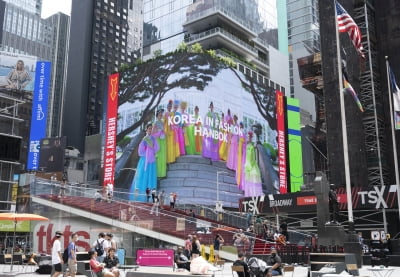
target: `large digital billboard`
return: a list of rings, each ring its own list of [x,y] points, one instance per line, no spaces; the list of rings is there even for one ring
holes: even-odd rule
[[[35,171],[39,170],[40,152],[40,143],[41,139],[45,137],[46,133],[47,118],[48,102],[48,97],[51,73],[51,62],[42,61],[38,61],[36,66],[35,79],[35,83],[32,107],[32,112],[30,132],[28,155],[27,164],[27,169]]]
[[[175,192],[181,202],[191,202],[209,204],[218,200],[229,206],[237,206],[239,198],[245,196],[257,196],[266,193],[279,193],[279,180],[277,170],[276,92],[266,81],[250,77],[220,61],[213,55],[180,52],[166,55],[120,72],[117,136],[116,186],[128,189],[130,199],[145,200],[146,189],[164,191],[166,199]]]
[[[34,87],[34,79],[36,67],[36,57],[2,51],[0,51],[0,87],[13,89],[33,91]]]

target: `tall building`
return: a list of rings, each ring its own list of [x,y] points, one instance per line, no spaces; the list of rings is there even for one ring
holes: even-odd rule
[[[287,65],[282,61],[287,60],[287,46],[279,45],[279,35],[287,36],[286,32],[280,32],[279,28],[285,30],[286,26],[278,26],[278,9],[275,0],[254,1],[229,0],[177,1],[144,0],[144,23],[143,54],[145,59],[151,57],[158,52],[165,53],[175,50],[179,44],[184,41],[188,44],[200,43],[204,49],[215,49],[218,54],[234,58],[238,65],[238,69],[247,74],[251,74],[262,80],[269,86],[285,91],[289,84]],[[280,10],[285,6],[279,5]],[[279,51],[282,47],[283,51]]]
[[[40,17],[42,8],[42,0],[4,0],[5,2],[14,4],[16,6],[28,12]]]
[[[38,57],[38,59],[51,61],[52,47],[52,26],[48,24],[37,14],[23,8],[13,1],[9,0],[4,5],[4,17],[1,36],[1,50],[9,52],[30,55]]]
[[[41,19],[41,0],[31,1],[6,0],[0,2],[0,12],[2,20],[0,24],[0,37],[1,45],[0,49],[4,55],[15,60],[20,59],[24,61],[25,68],[29,69],[32,80],[35,74],[34,69],[36,60],[51,61],[53,65],[52,72],[53,80],[51,84],[48,101],[51,108],[48,114],[47,121],[53,123],[48,135],[58,136],[60,133],[50,131],[58,128],[62,108],[63,88],[63,77],[66,73],[66,50],[68,46],[67,38],[69,25],[69,17],[61,13],[45,19]],[[18,183],[18,173],[25,169],[25,165],[27,158],[32,99],[33,81],[26,86],[15,89],[2,85],[1,99],[0,124],[1,133],[0,138],[1,142],[0,159],[1,176],[0,189],[5,204],[0,209],[5,210],[15,209],[15,202],[12,198],[12,194],[16,192],[13,183]],[[17,149],[19,153],[14,153],[11,149]]]
[[[319,31],[318,4],[317,0],[308,0],[304,1],[296,0],[287,0],[287,7],[288,29],[289,57],[290,83],[290,96],[300,99],[302,109],[308,111],[312,116],[314,120],[316,114],[315,97],[319,97],[311,93],[302,87],[297,63],[297,59],[316,53],[320,52]]]
[[[389,193],[396,186],[391,186],[395,181],[395,172],[393,168],[394,158],[391,137],[392,126],[390,122],[388,84],[387,72],[384,57],[388,56],[393,71],[398,80],[400,73],[400,57],[397,50],[400,46],[399,15],[400,7],[398,1],[389,1],[383,6],[374,1],[363,0],[341,1],[342,5],[355,21],[360,28],[365,58],[360,57],[347,33],[339,34],[341,65],[349,81],[357,93],[365,111],[360,111],[352,97],[345,93],[345,119],[349,160],[348,166],[351,185],[354,189],[370,189],[369,193],[374,194],[378,187],[383,194]],[[319,138],[322,146],[325,142],[329,167],[329,182],[343,186],[345,182],[345,173],[342,126],[343,113],[340,108],[339,93],[339,87],[337,41],[335,34],[335,9],[334,2],[319,1],[319,6],[321,37],[321,55],[315,54],[299,61],[303,85],[308,89],[321,96],[323,100],[323,108],[319,111],[323,115],[326,126],[326,136]],[[395,207],[395,202],[389,203],[384,201],[375,205],[376,209],[365,212],[362,218],[377,222],[374,228],[386,229],[391,233],[398,233],[399,229],[398,220],[398,211]],[[390,224],[386,226],[382,225],[382,218]],[[367,202],[376,203],[368,196]],[[386,209],[390,204],[395,209]],[[356,211],[358,215],[362,215],[362,211]],[[382,215],[375,213],[381,211]]]
[[[69,38],[70,17],[62,13],[57,13],[44,20],[52,29],[52,37],[51,44],[52,54],[51,58],[52,64],[52,76],[50,88],[48,117],[47,132],[47,137],[60,137],[61,135],[63,112],[66,87],[67,69],[68,60]]]
[[[142,29],[134,15],[141,13],[141,2],[136,0],[103,0],[87,1],[73,0],[71,14],[70,45],[68,59],[67,91],[66,95],[63,124],[63,135],[67,135],[67,144],[76,148],[83,152],[85,135],[92,135],[100,133],[102,126],[104,94],[107,76],[116,71],[121,65],[130,63],[135,57],[135,45],[140,46],[139,36]]]
[[[70,17],[60,12],[46,19],[40,18],[41,5],[41,1],[23,1],[24,5],[17,1],[7,0],[4,6],[4,14],[3,29],[1,35],[1,50],[9,52],[35,56],[40,60],[52,61],[52,79],[49,96],[49,106],[47,136],[60,136],[63,102],[65,91],[66,70],[69,36]],[[39,7],[38,10],[32,8]]]

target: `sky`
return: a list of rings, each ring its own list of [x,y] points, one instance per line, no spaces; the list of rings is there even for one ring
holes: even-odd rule
[[[73,0],[43,0],[42,3],[42,18],[46,18],[58,12],[62,12],[65,14],[70,15],[71,7],[71,1]]]

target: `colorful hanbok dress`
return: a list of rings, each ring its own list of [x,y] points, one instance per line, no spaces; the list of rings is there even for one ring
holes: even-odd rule
[[[246,158],[246,147],[247,147],[246,143],[246,139],[244,134],[243,133],[240,137],[239,135],[238,153],[237,164],[236,174],[235,179],[236,177],[236,182],[240,189],[243,189],[244,169]]]
[[[167,167],[166,163],[167,159],[166,144],[166,136],[164,130],[164,122],[161,120],[156,120],[153,126],[153,134],[152,134],[156,139],[159,146],[159,150],[156,155],[157,174],[158,175],[156,176],[161,178],[166,177],[166,173]]]
[[[206,116],[204,123],[204,127],[207,131],[207,135],[204,135],[203,138],[202,152],[202,156],[206,158],[210,158],[211,160],[215,161],[219,160],[219,142],[218,138],[214,138],[213,136],[214,132],[219,132],[218,128],[219,116],[218,114],[212,111],[209,111]]]
[[[200,116],[197,112],[194,117],[195,117],[195,121],[193,133],[194,133],[195,149],[195,154],[200,155],[202,154],[202,121],[200,120],[198,120]]]
[[[130,200],[133,200],[135,192],[135,189],[138,190],[139,196],[139,201],[147,201],[145,196],[146,192],[146,188],[155,189],[157,185],[156,153],[159,151],[159,146],[157,141],[155,137],[151,135],[146,135],[142,140],[139,145],[138,153],[140,158],[137,167],[135,177],[131,186],[130,191]]]
[[[176,148],[175,137],[175,133],[174,128],[175,130],[175,126],[173,123],[169,124],[169,122],[173,122],[172,120],[168,120],[169,118],[173,118],[175,113],[171,111],[167,111],[165,114],[164,119],[164,129],[166,136],[166,143],[167,159],[167,163],[172,163],[176,161]]]
[[[227,168],[231,169],[232,170],[236,170],[237,168],[238,149],[239,141],[239,134],[237,133],[232,133],[231,136],[228,153],[228,156],[226,164]],[[231,128],[238,130],[239,128],[238,124],[236,123],[232,124],[238,128]]]
[[[254,146],[253,142],[249,141],[246,148],[246,158],[244,170],[245,170],[244,175],[243,186],[245,197],[250,197],[263,195],[262,186],[261,176],[259,167],[257,162],[256,153],[256,149]]]
[[[223,139],[219,141],[219,156],[220,160],[226,161],[227,160],[228,150],[228,141],[227,139],[225,140],[224,138],[228,138],[227,137],[228,131],[225,127],[228,127],[223,125],[227,123],[225,115],[224,117],[222,113],[220,125],[220,129],[219,131],[223,134]]]
[[[185,146],[186,154],[188,155],[192,155],[196,154],[196,149],[195,130],[195,123],[191,123],[184,127],[185,139]]]
[[[182,120],[184,113],[177,111],[175,113],[175,117],[179,118],[180,119],[176,121],[180,122],[175,126],[176,133],[175,131],[176,137],[176,143],[179,150],[179,155],[177,156],[181,156],[186,154],[185,147],[185,142],[184,127],[185,125]]]

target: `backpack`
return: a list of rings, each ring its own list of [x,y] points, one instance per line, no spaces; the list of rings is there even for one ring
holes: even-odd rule
[[[69,253],[68,248],[69,247],[65,248],[63,253],[62,256],[62,257],[64,264],[68,263]]]
[[[97,254],[99,257],[103,255],[104,253],[103,245],[104,239],[100,244],[99,241],[98,239],[94,250],[98,253]]]

